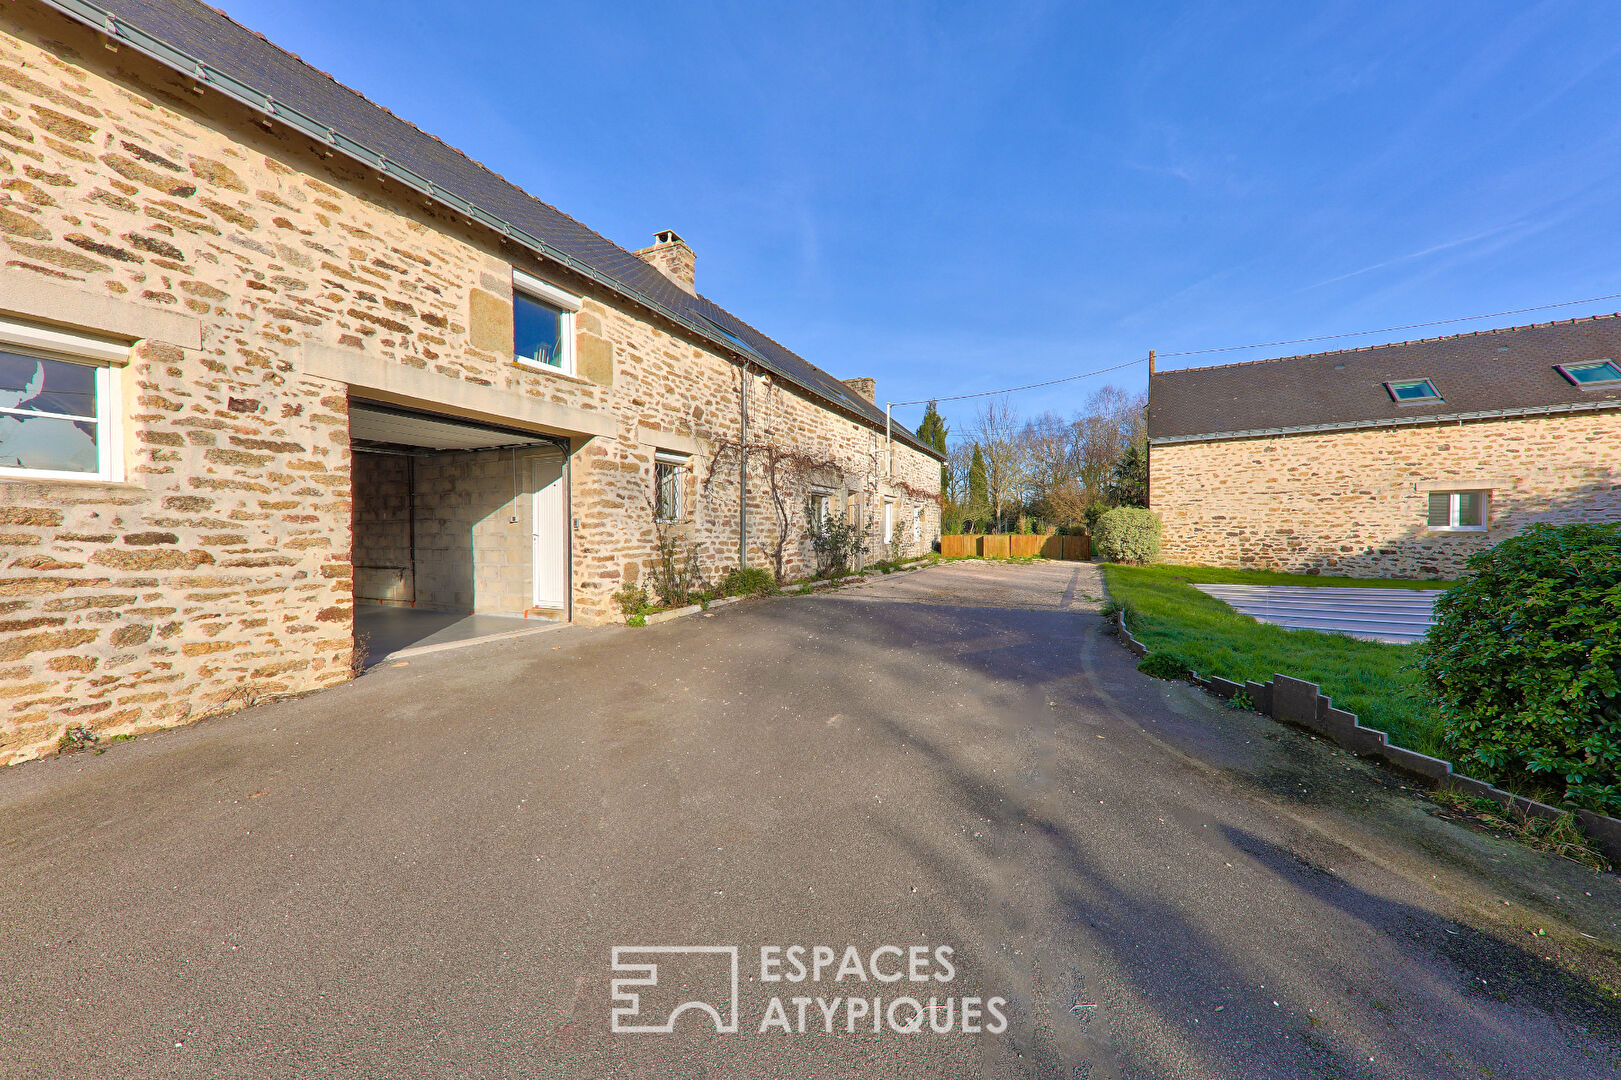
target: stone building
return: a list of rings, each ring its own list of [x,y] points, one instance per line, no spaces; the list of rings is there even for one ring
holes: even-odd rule
[[[938,534],[939,458],[898,424],[890,438],[869,382],[852,389],[697,293],[692,249],[672,231],[632,254],[200,3],[16,1],[0,10],[0,691],[10,707],[0,729],[0,762],[40,753],[74,724],[113,734],[169,724],[350,678],[357,611],[431,609],[600,622],[618,618],[614,592],[650,576],[663,541],[712,579],[742,561],[792,578],[813,571],[805,508],[868,522],[876,551],[924,551]]]
[[[1465,559],[1533,522],[1621,521],[1621,316],[1605,316],[1298,357],[1155,373],[1149,382],[1150,506],[1163,517],[1165,562],[1367,577],[1452,578],[1463,572]]]

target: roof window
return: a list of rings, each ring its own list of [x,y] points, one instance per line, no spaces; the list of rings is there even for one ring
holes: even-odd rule
[[[1572,365],[1555,365],[1561,374],[1573,384],[1584,389],[1621,381],[1621,367],[1613,360],[1606,359],[1596,362]]]
[[[1433,383],[1428,379],[1386,382],[1385,386],[1393,401],[1399,405],[1410,404],[1421,404],[1443,400]]]

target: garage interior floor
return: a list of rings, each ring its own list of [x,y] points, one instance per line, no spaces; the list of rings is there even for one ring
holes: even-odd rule
[[[437,611],[361,602],[356,604],[354,611],[356,640],[365,642],[368,654],[366,663],[369,667],[402,650],[470,641],[519,631],[548,629],[558,623],[542,618],[524,618],[520,615]]]

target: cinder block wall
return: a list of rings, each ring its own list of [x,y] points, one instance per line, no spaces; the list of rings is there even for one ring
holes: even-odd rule
[[[1152,507],[1164,521],[1164,562],[1368,577],[1454,578],[1463,572],[1466,559],[1533,522],[1621,521],[1621,410],[1553,416],[1156,446],[1152,450]],[[1492,489],[1489,532],[1430,532],[1426,527],[1429,489]]]
[[[408,604],[415,599],[412,571],[411,458],[403,456],[361,452],[352,455],[353,501],[352,505],[354,585],[355,598]]]
[[[532,506],[531,455],[496,450],[473,453],[448,453],[415,458],[417,606],[453,611],[521,613],[532,601]]]

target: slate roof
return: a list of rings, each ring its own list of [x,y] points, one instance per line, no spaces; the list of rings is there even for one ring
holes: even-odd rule
[[[885,423],[883,410],[855,393],[837,379],[707,299],[691,295],[635,255],[521,189],[453,147],[409,123],[211,7],[191,0],[44,0],[57,9],[100,28],[107,28],[106,14],[182,54],[180,59],[161,49],[143,49],[186,75],[196,74],[190,58],[293,110],[332,132],[339,149],[350,139],[431,182],[435,187],[540,240],[598,280],[634,300],[672,314],[728,355],[738,351],[724,331],[743,342],[755,363],[836,408],[880,429]],[[938,453],[897,422],[893,429],[898,439],[937,458]]]
[[[1581,389],[1563,376],[1554,366],[1612,359],[1621,365],[1621,314],[1592,317],[1286,358],[1158,372],[1150,379],[1149,434],[1152,441],[1181,441],[1321,429],[1372,427],[1479,416],[1621,407],[1621,382]],[[1398,405],[1384,386],[1386,382],[1428,378],[1444,400]]]

